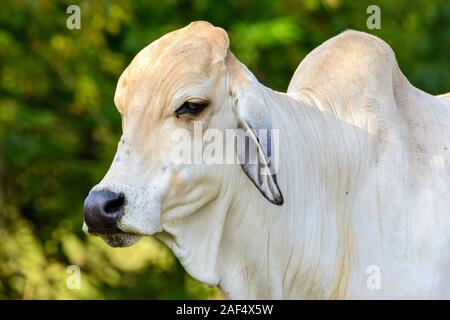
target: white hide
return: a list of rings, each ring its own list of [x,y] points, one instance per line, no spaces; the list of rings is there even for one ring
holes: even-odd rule
[[[331,299],[450,298],[450,102],[443,97],[434,97],[412,86],[399,70],[394,54],[387,44],[375,37],[360,32],[348,31],[326,42],[309,54],[295,72],[287,93],[276,92],[255,82],[265,103],[264,108],[274,127],[280,129],[280,166],[277,178],[284,200],[283,206],[276,206],[264,198],[238,165],[218,165],[189,193],[192,205],[176,205],[168,183],[153,185],[155,178],[144,188],[141,176],[148,176],[145,165],[133,170],[134,176],[118,175],[111,168],[107,178],[97,188],[116,189],[125,193],[131,206],[125,209],[130,219],[141,219],[139,224],[148,228],[124,227],[124,231],[146,235],[154,235],[168,245],[192,276],[212,286],[219,285],[227,297],[241,299]],[[232,105],[211,117],[209,126],[223,129],[237,123],[225,118],[224,114],[232,115]],[[371,269],[381,271],[378,287],[370,286]],[[142,192],[125,192],[136,180],[140,181]],[[189,186],[191,172],[183,179],[184,171],[178,171],[181,185]],[[206,23],[200,28],[214,28]]]

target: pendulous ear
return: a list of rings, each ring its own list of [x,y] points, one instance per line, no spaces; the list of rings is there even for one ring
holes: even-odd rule
[[[261,85],[249,70],[235,58],[231,52],[228,52],[227,61],[227,69],[231,93],[233,97],[234,112],[236,116],[240,134],[244,135],[241,140],[245,140],[245,144],[241,145],[237,144],[236,152],[242,168],[246,174],[267,200],[276,205],[282,205],[284,201],[283,196],[277,181],[276,173],[277,169],[274,148],[276,147],[273,143],[274,132],[268,110],[268,106],[263,94]]]

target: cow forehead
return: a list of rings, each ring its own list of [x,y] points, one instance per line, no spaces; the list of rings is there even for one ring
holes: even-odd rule
[[[207,22],[195,22],[184,28],[169,33],[155,41],[139,52],[122,74],[118,82],[115,98],[116,106],[120,109],[126,107],[127,103],[137,90],[142,90],[142,83],[149,83],[149,89],[158,87],[158,83],[164,82],[166,87],[172,84],[176,85],[178,79],[191,75],[192,77],[205,76],[209,75],[217,66],[216,62],[224,60],[228,47],[228,38],[226,33],[223,29],[215,27]],[[146,91],[150,93],[151,89]]]

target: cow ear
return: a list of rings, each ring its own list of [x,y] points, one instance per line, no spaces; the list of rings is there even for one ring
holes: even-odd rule
[[[267,200],[276,205],[282,205],[284,201],[276,176],[278,155],[275,149],[274,140],[276,130],[273,129],[269,113],[269,109],[261,89],[261,85],[245,66],[241,65],[245,69],[241,70],[245,77],[238,77],[240,83],[230,84],[233,98],[233,108],[237,119],[238,133],[238,142],[236,145],[236,153],[242,168],[245,173],[264,196]],[[231,73],[230,81],[233,81]]]

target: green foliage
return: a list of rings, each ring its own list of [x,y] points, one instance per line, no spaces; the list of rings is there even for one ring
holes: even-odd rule
[[[239,1],[176,0],[134,1],[30,1],[19,0],[2,3],[0,13],[0,298],[70,299],[75,298],[220,298],[216,290],[207,288],[187,276],[177,261],[167,249],[154,239],[146,239],[134,247],[123,249],[110,249],[99,239],[85,236],[81,231],[83,200],[91,187],[102,178],[112,159],[120,133],[120,120],[113,104],[115,85],[121,72],[140,49],[167,32],[185,25],[194,20],[207,20],[229,31],[232,50],[256,75],[263,83],[277,90],[285,90],[292,74],[303,57],[320,43],[349,28],[373,33],[388,42],[396,52],[400,67],[413,84],[433,94],[450,91],[450,5],[449,1],[376,1],[381,8],[381,30],[366,30],[366,9],[370,2],[334,0]],[[81,8],[81,30],[67,30],[66,25],[66,7],[77,3]],[[82,272],[81,290],[67,289],[67,265],[79,265]]]

